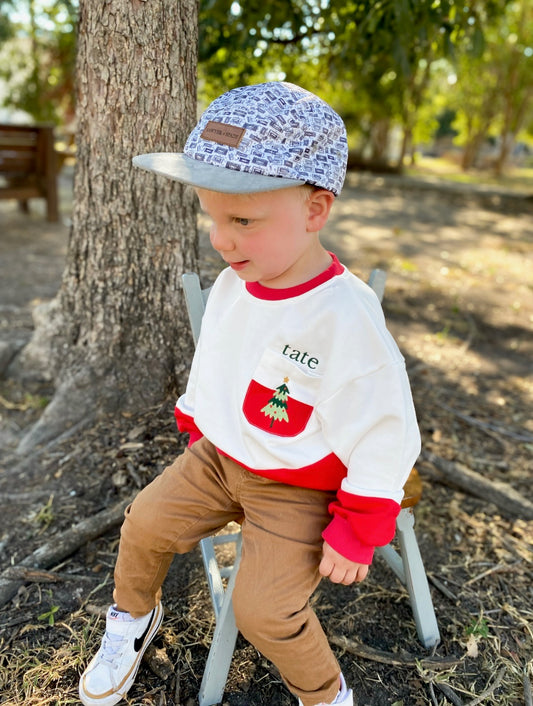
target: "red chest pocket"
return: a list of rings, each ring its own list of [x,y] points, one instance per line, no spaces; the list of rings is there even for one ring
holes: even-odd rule
[[[243,403],[243,413],[250,424],[268,433],[283,437],[293,437],[299,435],[306,429],[313,412],[317,386],[320,382],[320,377],[306,375],[302,370],[271,351],[266,351],[248,387]]]
[[[252,379],[244,400],[243,409],[246,418],[250,424],[275,435],[289,437],[295,436],[301,433],[305,428],[313,411],[313,407],[291,397],[288,385],[285,381],[273,391]]]

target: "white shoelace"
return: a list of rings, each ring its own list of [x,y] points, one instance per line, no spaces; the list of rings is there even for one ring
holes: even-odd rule
[[[125,640],[122,636],[113,634],[106,631],[102,644],[102,648],[101,660],[108,663],[113,667],[115,667],[115,663],[122,653],[121,647]]]

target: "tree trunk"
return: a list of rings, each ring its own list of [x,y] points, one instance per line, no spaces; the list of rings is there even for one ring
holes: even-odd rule
[[[468,140],[464,146],[461,167],[463,171],[467,171],[474,167],[486,133],[474,133]]]
[[[372,149],[371,158],[371,162],[386,163],[386,154],[388,143],[390,128],[390,119],[386,118],[383,118],[374,120],[371,129],[371,145]]]
[[[412,127],[404,123],[403,130],[402,141],[400,153],[398,160],[398,164],[399,168],[402,168],[404,164],[406,155],[412,146]],[[415,164],[414,163],[414,158],[411,159],[411,165]]]
[[[513,148],[515,143],[515,135],[502,131],[500,148],[493,166],[494,175],[499,178],[503,176],[506,167]]]
[[[170,390],[182,390],[193,348],[181,293],[180,274],[197,267],[197,242],[194,195],[178,183],[132,168],[132,156],[147,152],[180,150],[196,119],[197,0],[160,0],[156,4],[135,0],[81,0],[80,5],[77,76],[77,161],[74,191],[73,223],[62,286],[52,308],[56,315],[40,338],[49,342],[51,372],[57,383],[55,396],[38,423],[23,440],[18,450],[23,452],[62,431],[65,427],[99,410],[110,411],[131,409],[159,403]]]

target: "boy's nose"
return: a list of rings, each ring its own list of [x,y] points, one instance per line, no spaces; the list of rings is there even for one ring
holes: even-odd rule
[[[212,225],[210,231],[210,241],[214,249],[220,252],[227,252],[234,249],[234,244],[230,235],[225,229],[218,226]]]

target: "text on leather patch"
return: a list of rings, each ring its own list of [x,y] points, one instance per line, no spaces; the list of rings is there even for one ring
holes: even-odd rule
[[[201,134],[201,138],[212,141],[235,148],[238,147],[246,130],[243,128],[213,121],[209,121]]]

